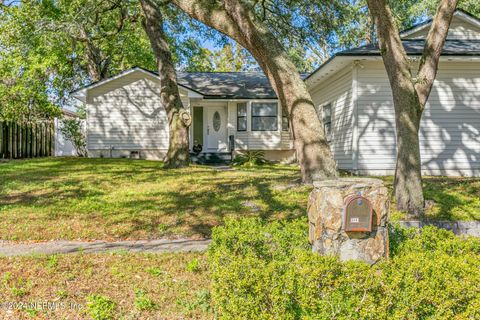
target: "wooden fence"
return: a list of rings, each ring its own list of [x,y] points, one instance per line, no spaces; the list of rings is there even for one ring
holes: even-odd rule
[[[8,121],[0,121],[0,159],[12,159],[27,158],[52,156],[54,153],[54,147],[55,143],[54,138],[54,122],[35,122],[19,123]]]

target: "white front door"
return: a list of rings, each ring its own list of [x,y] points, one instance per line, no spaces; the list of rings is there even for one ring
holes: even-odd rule
[[[226,132],[226,126],[227,122],[226,113],[226,108],[222,106],[223,107],[207,107],[207,152],[215,152],[228,151]]]

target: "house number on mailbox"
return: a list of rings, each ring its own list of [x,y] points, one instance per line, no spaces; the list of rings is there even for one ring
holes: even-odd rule
[[[372,208],[369,200],[362,196],[349,196],[345,201],[344,213],[345,217],[345,222],[344,227],[345,231],[370,232],[372,229]]]

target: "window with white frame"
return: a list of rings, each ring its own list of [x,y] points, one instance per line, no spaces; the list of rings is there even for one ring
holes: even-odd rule
[[[237,106],[237,131],[247,131],[247,103],[238,103]]]
[[[251,131],[278,131],[278,105],[275,101],[274,103],[268,102],[253,102],[251,105]]]
[[[328,104],[323,106],[322,109],[322,117],[325,134],[327,141],[331,141],[332,125],[332,108],[331,103]]]

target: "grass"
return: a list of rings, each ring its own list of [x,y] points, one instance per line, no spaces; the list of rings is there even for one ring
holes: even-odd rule
[[[266,166],[258,168],[223,171],[204,166],[196,166],[175,170],[164,170],[161,162],[137,160],[117,159],[48,158],[0,163],[0,235],[1,239],[20,240],[81,239],[141,239],[173,236],[208,237],[212,227],[221,223],[226,216],[258,216],[270,219],[289,219],[304,215],[310,187],[298,185],[299,173],[297,167],[285,166]]]
[[[199,165],[177,170],[164,170],[160,162],[118,159],[98,159],[50,158],[0,163],[0,238],[15,240],[154,238],[169,236],[209,236],[212,227],[222,223],[224,217],[258,216],[269,219],[290,219],[304,215],[311,187],[299,185],[299,168],[287,166],[266,166],[248,169],[241,168],[225,171]],[[16,302],[17,309],[0,308],[0,318],[31,319],[210,319],[215,318],[210,306],[209,280],[204,253],[154,254],[117,253],[83,254],[0,258],[0,302]],[[480,179],[426,177],[424,183],[426,199],[435,200],[435,204],[427,213],[428,218],[447,220],[480,220]],[[384,177],[386,183],[391,189],[392,177]],[[402,217],[400,213],[394,213],[397,219]]]
[[[425,213],[425,219],[429,220],[444,221],[469,221],[480,220],[480,178],[450,177],[428,176],[423,177],[423,184],[424,196],[427,201],[431,203],[428,207]],[[392,204],[392,211],[391,220],[402,220],[406,216],[401,212],[394,211],[394,204]],[[393,190],[393,176],[382,177],[389,189]]]
[[[308,197],[311,187],[299,185],[299,169],[292,166],[265,166],[254,168],[237,168],[226,171],[204,166],[192,166],[188,168],[173,170],[164,170],[161,162],[137,160],[119,159],[49,158],[45,159],[23,160],[0,163],[0,238],[11,240],[91,239],[140,239],[183,236],[192,237],[208,237],[213,226],[221,224],[225,217],[259,216],[268,219],[290,219],[305,215]],[[434,200],[435,204],[427,212],[427,219],[448,220],[480,220],[480,179],[465,178],[425,177],[424,184],[426,199]],[[393,177],[383,177],[390,189]],[[401,219],[403,214],[396,212],[392,218]]]
[[[58,256],[42,256],[0,258],[0,302],[17,302],[15,310],[0,309],[0,319],[83,319],[88,318],[109,319],[213,319],[210,306],[209,282],[204,255],[191,253],[173,254],[132,254],[110,253],[108,254],[77,254]],[[194,272],[186,268],[191,261],[197,261],[198,267]],[[52,265],[52,257],[57,261]]]

